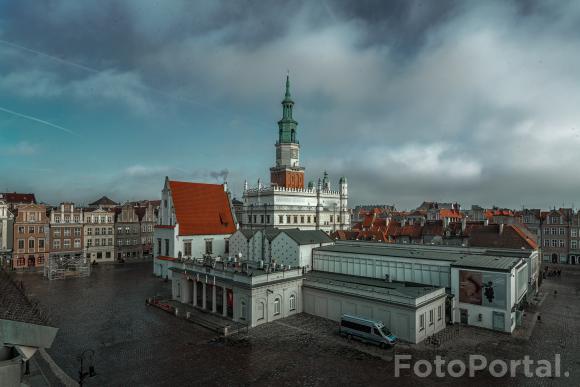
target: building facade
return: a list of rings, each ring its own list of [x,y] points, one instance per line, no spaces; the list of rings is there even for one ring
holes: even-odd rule
[[[118,261],[123,261],[127,259],[132,259],[141,258],[143,254],[143,245],[141,239],[141,226],[140,217],[138,213],[137,208],[133,203],[126,203],[116,209],[115,224],[116,257]]]
[[[0,268],[7,266],[11,260],[12,256],[13,244],[14,217],[12,213],[9,209],[8,203],[0,198]]]
[[[91,263],[114,262],[115,258],[114,225],[115,210],[111,208],[99,208],[95,209],[88,209],[84,211],[84,230],[85,254]]]
[[[75,207],[74,203],[61,203],[58,207],[54,208],[50,211],[50,257],[55,259],[84,258],[84,232],[83,228],[84,222],[82,209]]]
[[[42,269],[49,254],[49,219],[47,215],[47,209],[45,205],[37,204],[22,204],[16,206],[16,213],[14,225],[13,252],[12,267],[17,270],[29,269],[30,270]]]
[[[172,275],[168,270],[170,263],[179,258],[225,257],[229,255],[229,238],[237,229],[230,200],[229,194],[225,185],[173,181],[166,177],[162,193],[162,198],[159,213],[159,224],[155,226],[154,261],[154,274],[168,279]]]
[[[289,80],[287,76],[285,97],[282,103],[282,118],[278,123],[278,139],[275,145],[276,153],[275,166],[270,169],[270,186],[263,186],[259,179],[256,187],[249,187],[247,181],[244,185],[243,200],[243,207],[239,214],[238,220],[243,228],[298,228],[306,230],[322,230],[328,232],[350,228],[350,213],[348,209],[348,186],[346,177],[340,178],[338,189],[333,189],[326,171],[317,184],[311,182],[305,187],[304,167],[300,166],[300,145],[297,134],[297,128],[298,124],[293,117],[293,110],[294,102],[291,98]]]

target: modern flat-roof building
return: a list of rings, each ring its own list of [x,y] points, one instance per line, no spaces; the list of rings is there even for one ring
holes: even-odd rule
[[[537,251],[529,251],[502,249],[467,248],[415,245],[398,245],[367,242],[340,242],[333,246],[327,246],[313,249],[313,270],[345,275],[401,282],[409,282],[446,288],[450,298],[446,312],[450,322],[463,322],[488,328],[511,332],[516,327],[510,324],[512,316],[517,323],[519,317],[515,313],[528,293],[533,291],[538,277],[539,259]],[[511,297],[500,305],[506,322],[503,326],[497,320],[495,325],[477,321],[472,318],[461,319],[460,309],[466,309],[468,314],[474,315],[474,308],[465,308],[459,301],[460,272],[454,268],[464,267],[466,263],[470,264],[473,270],[486,278],[483,273],[490,271],[497,271],[499,267],[510,272],[514,269],[513,276],[505,276],[503,284],[492,285],[500,287],[508,286],[519,291],[516,296],[511,290],[497,293]],[[478,310],[477,315],[484,313]],[[501,311],[497,307],[496,314]]]

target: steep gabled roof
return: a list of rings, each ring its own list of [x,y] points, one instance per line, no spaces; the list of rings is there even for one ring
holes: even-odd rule
[[[469,241],[470,246],[475,247],[485,247],[534,250],[537,248],[537,244],[533,237],[516,225],[512,224],[510,225],[506,224],[502,225],[494,224],[472,229]]]
[[[223,185],[185,182],[173,181],[169,181],[176,216],[180,235],[216,235],[231,234],[236,231],[236,227],[231,210],[229,199],[224,189]]]

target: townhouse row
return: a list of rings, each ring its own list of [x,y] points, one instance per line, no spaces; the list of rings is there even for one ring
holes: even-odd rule
[[[62,262],[73,259],[81,259],[87,263],[113,262],[140,258],[151,255],[153,247],[153,233],[157,218],[159,201],[128,202],[122,205],[104,197],[84,207],[77,207],[74,203],[66,202],[54,207],[37,203],[34,194],[15,194],[0,194],[0,262],[4,267],[17,270],[45,268],[49,260]]]

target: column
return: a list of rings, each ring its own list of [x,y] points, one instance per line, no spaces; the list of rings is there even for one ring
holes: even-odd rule
[[[206,284],[207,283],[203,282],[202,295],[203,296],[202,303],[202,309],[206,310]]]
[[[212,312],[215,313],[217,312],[216,299],[216,286],[215,283],[212,287]]]
[[[192,302],[193,306],[197,306],[197,281],[194,277],[193,284],[193,300]]]
[[[225,286],[223,286],[223,299],[222,306],[223,304],[222,316],[227,317],[227,290]]]

